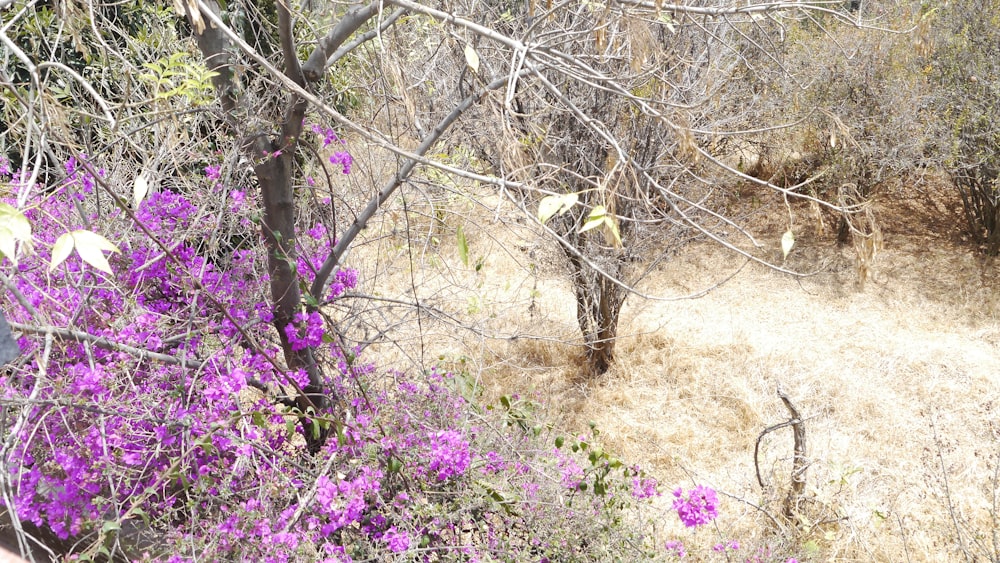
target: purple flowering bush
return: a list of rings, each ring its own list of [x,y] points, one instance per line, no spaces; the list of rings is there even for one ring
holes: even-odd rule
[[[566,445],[522,408],[529,401],[505,396],[500,406],[482,408],[459,380],[465,376],[431,369],[419,376],[383,371],[358,359],[333,330],[338,303],[358,287],[358,271],[341,267],[313,310],[304,308],[283,331],[295,350],[311,349],[323,367],[326,388],[341,401],[338,410],[320,414],[334,432],[318,455],[307,454],[298,417],[287,395],[308,382],[304,372],[285,370],[268,298],[263,252],[258,243],[246,244],[221,259],[212,247],[222,224],[252,234],[258,226],[251,195],[226,188],[217,163],[204,168],[204,189],[196,194],[162,191],[150,194],[133,209],[94,206],[98,182],[83,156],[68,163],[66,180],[35,193],[23,210],[32,227],[31,251],[0,264],[10,283],[3,312],[20,333],[21,360],[0,373],[0,404],[15,421],[4,433],[5,505],[23,522],[50,530],[85,558],[121,550],[127,558],[155,561],[332,561],[441,558],[557,561],[591,559],[596,552],[639,554],[650,542],[644,527],[630,526],[629,510],[657,495],[655,480],[603,451],[590,436]],[[119,249],[108,255],[112,273],[99,272],[75,252],[53,269],[49,265],[56,238],[77,228],[99,233]],[[334,241],[324,223],[303,226],[296,271],[307,288]],[[157,538],[150,542],[123,534],[127,524]],[[350,159],[335,162],[349,173]]]

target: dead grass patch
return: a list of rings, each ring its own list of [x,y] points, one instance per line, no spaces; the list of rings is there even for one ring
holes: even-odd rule
[[[494,198],[488,213],[462,199],[449,201],[432,235],[429,230],[437,211],[422,210],[422,230],[408,237],[400,227],[403,210],[394,203],[350,257],[370,287],[384,297],[431,306],[418,327],[412,310],[385,312],[371,324],[393,318],[399,323],[373,351],[379,365],[424,366],[437,362],[466,372],[479,381],[483,403],[494,403],[500,395],[517,394],[537,400],[556,425],[581,434],[592,420],[601,431],[606,448],[651,470],[667,490],[704,483],[724,492],[720,530],[745,542],[809,544],[817,548],[816,560],[949,561],[961,556],[952,512],[967,530],[991,531],[987,502],[1000,439],[1000,308],[997,267],[960,243],[960,236],[914,236],[912,231],[931,218],[933,209],[909,223],[880,211],[885,239],[868,284],[859,288],[852,249],[839,247],[804,221],[787,266],[814,274],[798,279],[753,265],[702,299],[664,302],[630,297],[623,312],[616,362],[606,375],[596,380],[580,380],[580,352],[571,287],[563,276],[559,252]],[[758,487],[753,455],[756,438],[764,428],[788,419],[775,391],[779,382],[807,418],[810,459],[806,515],[814,525],[806,531],[783,536],[756,505],[776,515],[788,483],[792,451],[791,431],[785,428],[765,436],[758,463],[767,488]],[[675,254],[644,281],[640,289],[657,296],[684,296],[718,282],[740,265],[731,253],[697,241]],[[758,215],[763,251],[776,257],[787,222],[762,209]],[[462,263],[452,241],[458,224],[464,228],[471,254],[482,259],[480,270]],[[954,211],[945,195],[930,193],[931,205]],[[670,514],[664,510],[664,533],[672,533]]]

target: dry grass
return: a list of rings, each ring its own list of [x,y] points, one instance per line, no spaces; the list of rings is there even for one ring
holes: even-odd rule
[[[411,195],[408,241],[399,222],[407,217],[396,203],[352,256],[373,290],[387,297],[433,305],[437,312],[424,315],[418,329],[411,316],[373,350],[380,363],[403,367],[431,360],[478,376],[486,402],[510,392],[540,398],[551,416],[570,431],[582,433],[593,419],[610,449],[652,470],[666,489],[707,483],[725,494],[719,525],[725,536],[749,542],[815,545],[815,561],[951,561],[963,558],[951,512],[964,521],[963,532],[992,532],[988,511],[992,497],[991,480],[1000,447],[1000,330],[996,267],[947,236],[920,239],[890,226],[872,278],[860,291],[851,253],[809,233],[813,226],[804,225],[787,265],[818,274],[796,279],[753,264],[728,283],[700,299],[673,301],[628,299],[621,326],[616,365],[597,381],[581,381],[571,287],[562,277],[558,253],[493,197],[483,206],[444,191]],[[758,487],[753,456],[755,440],[764,428],[789,418],[775,391],[780,383],[806,417],[809,443],[808,497],[802,515],[812,525],[779,539],[771,519],[755,506],[777,516],[788,481],[792,449],[790,428],[768,434],[761,442],[760,469],[767,488]],[[707,286],[733,268],[733,256],[711,244],[691,244],[643,281],[642,290],[658,296],[680,296]],[[459,224],[465,229],[472,257],[469,267],[460,262],[453,233]],[[783,227],[772,229],[761,220],[771,252],[776,252]],[[442,202],[443,218],[435,227],[433,201]],[[665,530],[676,533],[673,522],[664,511]],[[472,264],[481,256],[484,264],[478,273]]]

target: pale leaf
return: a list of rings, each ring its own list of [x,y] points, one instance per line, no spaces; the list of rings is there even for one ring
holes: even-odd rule
[[[583,233],[601,226],[605,224],[605,218],[606,217],[602,216],[597,218],[590,218],[585,222],[584,226],[580,229],[579,233]]]
[[[784,259],[786,258],[792,249],[794,245],[795,241],[795,237],[792,231],[790,229],[784,233],[781,239],[781,245]]]
[[[101,271],[109,274],[113,273],[107,260],[102,251],[92,246],[81,246],[77,245],[77,251],[83,261],[95,268]]]
[[[607,209],[602,205],[594,206],[589,215],[588,220],[598,219],[602,218],[607,215]]]
[[[473,47],[470,43],[467,43],[464,49],[464,53],[466,61],[468,65],[475,73],[479,73],[480,60],[478,55]]]
[[[75,247],[81,258],[85,262],[98,269],[109,274],[113,273],[103,251],[119,252],[119,250],[115,245],[99,234],[84,230],[77,230],[72,233],[75,243]]]
[[[601,226],[605,224],[607,210],[604,206],[598,205],[593,208],[584,225],[580,230],[579,233],[585,232]]]
[[[0,225],[0,257],[7,256],[16,267],[17,263],[16,256],[15,238],[10,230],[5,225]]]
[[[31,237],[31,227],[30,223],[23,213],[15,208],[7,204],[0,203],[0,226],[6,227],[10,232],[14,239],[20,241],[28,241]]]
[[[574,192],[562,196],[562,205],[559,210],[560,214],[564,213],[568,211],[578,202],[579,198],[579,194]]]
[[[71,233],[65,233],[58,238],[53,246],[52,251],[49,270],[51,272],[70,256],[74,246],[74,239]]]
[[[148,182],[142,173],[136,176],[133,188],[133,198],[134,208],[137,209],[140,205],[148,193],[149,187]]]
[[[77,230],[72,233],[78,249],[82,246],[91,247],[103,251],[120,252],[117,246],[101,235],[87,230]]]
[[[545,223],[558,212],[562,205],[561,196],[555,195],[543,197],[539,203],[538,214],[538,218],[541,223]]]
[[[553,215],[566,213],[578,202],[579,196],[576,192],[562,195],[547,196],[539,202],[539,210],[538,215],[540,222],[544,223],[549,220]]]
[[[605,231],[606,239],[609,239],[608,242],[618,248],[622,248],[622,242],[618,226],[618,222],[611,216],[605,216]]]

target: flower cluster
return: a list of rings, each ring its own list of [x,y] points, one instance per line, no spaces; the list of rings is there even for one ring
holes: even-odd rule
[[[285,326],[285,333],[294,351],[317,347],[321,345],[325,331],[325,322],[320,313],[315,311],[311,313],[300,312],[294,316],[294,322]]]
[[[330,163],[341,166],[343,174],[350,174],[353,161],[353,157],[349,152],[343,151],[338,151],[329,157]]]
[[[471,459],[468,442],[456,430],[434,432],[428,436],[428,442],[429,450],[428,455],[427,470],[436,476],[437,481],[444,481],[455,476],[462,475],[468,469]]]
[[[709,523],[717,517],[718,498],[716,493],[712,488],[700,485],[688,492],[687,496],[684,495],[683,489],[679,488],[674,491],[675,500],[672,506],[685,526],[690,527],[697,527]]]
[[[715,520],[718,515],[718,499],[716,491],[707,486],[699,485],[692,489],[685,495],[681,487],[673,492],[674,498],[673,507],[684,526],[691,528],[697,528]],[[735,539],[717,543],[711,548],[713,552],[721,554],[727,561],[731,560],[731,556],[741,549],[741,543]],[[672,558],[681,559],[687,557],[688,552],[683,542],[679,540],[668,540],[664,545],[665,550]],[[758,549],[756,553],[745,559],[745,563],[763,563],[771,560],[772,555],[770,547],[763,547]],[[798,563],[796,558],[787,558],[783,563]]]

